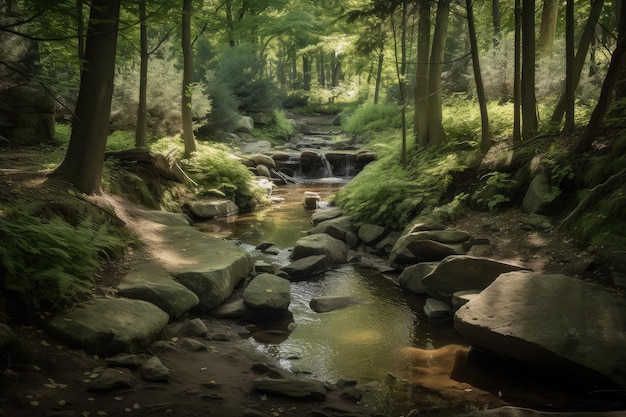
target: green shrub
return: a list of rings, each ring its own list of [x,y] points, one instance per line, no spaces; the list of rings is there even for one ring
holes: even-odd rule
[[[135,147],[135,131],[126,131],[118,130],[113,132],[108,136],[106,146],[107,151],[117,151],[131,149]]]
[[[108,225],[97,226],[90,218],[84,218],[77,226],[72,226],[56,215],[48,219],[32,216],[34,208],[22,205],[0,210],[0,235],[3,243],[0,247],[0,287],[3,292],[16,295],[28,308],[54,310],[66,307],[91,296],[93,289],[93,274],[99,267],[101,257],[109,255],[123,248],[123,240],[112,233]]]
[[[350,134],[360,134],[388,129],[401,128],[401,115],[397,106],[393,103],[377,104],[368,103],[359,107],[351,114],[345,114],[345,120],[342,121],[342,126],[345,131]]]
[[[273,124],[261,127],[255,127],[251,134],[258,140],[266,140],[274,144],[280,144],[280,141],[287,141],[292,137],[295,131],[295,128],[292,122],[288,119],[283,111],[274,110],[273,115],[274,122]]]

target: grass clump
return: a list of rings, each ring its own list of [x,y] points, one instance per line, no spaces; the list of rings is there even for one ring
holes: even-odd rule
[[[341,114],[346,118],[342,122],[342,126],[345,132],[352,134],[361,134],[389,129],[397,129],[401,127],[401,115],[396,105],[392,103],[379,104],[367,103],[357,108],[351,114],[347,111]]]
[[[261,199],[260,191],[251,186],[252,174],[230,150],[225,145],[213,143],[209,144],[197,142],[197,151],[188,159],[181,159],[180,164],[198,186],[195,192],[199,196],[213,194],[217,191],[220,195],[233,201],[242,210],[253,208],[257,201]],[[151,151],[156,152],[167,153],[171,148],[176,148],[183,152],[182,141],[179,137],[169,137],[161,139],[152,145]]]
[[[0,248],[0,290],[13,299],[18,299],[28,308],[36,310],[44,309],[53,311],[70,306],[91,296],[93,292],[94,272],[98,270],[101,258],[120,252],[125,244],[124,239],[114,234],[109,225],[97,225],[90,217],[85,217],[75,226],[69,224],[60,217],[55,215],[48,218],[42,218],[34,215],[36,208],[31,205],[18,204],[0,209],[0,234],[3,244]]]
[[[295,125],[288,119],[283,111],[275,110],[273,112],[273,123],[262,127],[257,127],[250,133],[258,140],[265,140],[275,145],[280,144],[280,142],[289,140],[295,132]]]

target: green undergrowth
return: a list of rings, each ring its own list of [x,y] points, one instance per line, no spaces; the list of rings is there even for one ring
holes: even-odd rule
[[[252,208],[262,197],[261,191],[251,186],[252,174],[230,150],[229,148],[221,144],[208,144],[200,142],[197,145],[197,151],[188,159],[179,160],[183,169],[198,186],[194,191],[199,196],[217,194],[234,202],[243,210]],[[182,140],[178,137],[169,137],[161,139],[152,145],[151,150],[155,152],[168,153],[172,148],[176,148],[183,152]]]
[[[251,133],[257,140],[264,140],[268,141],[274,145],[280,144],[285,141],[289,140],[295,132],[295,128],[291,121],[288,119],[283,111],[274,110],[273,115],[273,123],[263,126],[256,126]]]
[[[9,206],[0,207],[0,234],[2,241],[0,248],[0,291],[6,298],[19,301],[29,309],[53,311],[70,306],[91,296],[93,292],[94,274],[100,267],[102,259],[119,255],[128,243],[127,239],[109,224],[96,222],[92,217],[85,216],[73,226],[59,215],[41,216],[42,208],[35,203],[14,202]]]

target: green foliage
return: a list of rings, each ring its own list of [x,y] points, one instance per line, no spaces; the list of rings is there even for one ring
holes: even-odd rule
[[[376,135],[370,144],[380,155],[380,159],[367,165],[363,171],[337,193],[334,201],[357,222],[378,224],[392,229],[401,230],[415,217],[423,213],[428,213],[442,203],[453,180],[453,172],[462,171],[466,168],[460,156],[450,152],[450,148],[432,149],[411,149],[409,153],[409,169],[403,170],[400,165],[400,138],[398,132]],[[460,194],[454,203],[438,212],[443,217],[460,215],[462,203],[467,198]]]
[[[292,122],[288,119],[283,111],[275,110],[273,112],[273,118],[274,122],[273,124],[260,127],[255,127],[251,134],[258,140],[265,140],[275,144],[280,144],[280,141],[287,141],[292,137],[295,131],[295,128]]]
[[[345,120],[342,121],[343,129],[350,134],[362,134],[367,132],[380,131],[386,129],[398,128],[401,127],[401,116],[398,107],[392,103],[378,104],[368,103],[359,107],[351,114],[344,112]]]
[[[108,136],[106,146],[107,151],[117,151],[131,149],[135,147],[135,141],[134,132],[117,130],[113,132]]]
[[[191,158],[180,161],[184,169],[199,186],[195,193],[201,195],[209,193],[213,190],[218,190],[227,198],[233,201],[243,210],[251,208],[259,198],[258,190],[251,186],[252,174],[225,145],[217,144],[210,144],[199,142],[197,146],[197,151],[192,154]],[[177,148],[182,154],[183,148],[181,137],[168,137],[159,140],[150,147],[153,152],[167,153],[171,148]]]
[[[467,210],[467,206],[466,204],[469,197],[468,193],[460,193],[455,196],[451,202],[434,208],[431,213],[427,218],[432,221],[439,222],[454,221],[462,217]]]
[[[584,172],[580,172],[584,178],[584,183],[590,186],[603,182],[612,175],[626,168],[626,143],[626,132],[622,132],[614,141],[609,151],[605,153],[601,153],[593,158],[590,163],[584,166]]]
[[[497,207],[510,201],[509,194],[517,185],[517,181],[511,178],[511,174],[495,171],[486,174],[481,177],[481,181],[485,181],[472,195],[473,202],[480,207],[486,205],[489,210],[492,211]]]
[[[626,186],[623,185],[614,192],[601,198],[591,209],[577,220],[572,232],[578,239],[602,247],[607,246],[621,248],[626,247],[626,218],[623,213],[626,213]]]
[[[93,291],[93,274],[99,267],[101,258],[120,250],[124,242],[113,233],[107,225],[97,225],[89,218],[84,218],[74,227],[57,216],[45,219],[33,215],[35,208],[22,204],[10,207],[5,207],[0,213],[0,235],[3,243],[0,247],[0,270],[2,279],[0,284],[3,291],[16,295],[28,307],[36,309],[58,309],[69,306],[90,296]]]

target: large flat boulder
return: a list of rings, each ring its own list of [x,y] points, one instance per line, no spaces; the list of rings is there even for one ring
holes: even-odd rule
[[[342,212],[341,208],[335,206],[331,207],[325,209],[319,210],[312,214],[311,219],[314,226],[316,226],[320,223],[324,221],[336,218],[342,216]]]
[[[455,315],[455,329],[465,336],[472,346],[506,357],[552,369],[575,373],[591,377],[603,376],[610,379],[622,387],[626,386],[626,301],[623,296],[607,291],[603,287],[559,274],[549,275],[524,271],[504,273],[481,293],[459,309]]]
[[[469,233],[464,231],[448,230],[428,230],[412,232],[403,235],[396,241],[390,254],[389,261],[391,265],[400,266],[414,264],[421,262],[440,261],[448,256],[465,254],[467,251],[465,243],[470,239]]]
[[[532,410],[532,409],[508,406],[490,409],[483,409],[470,412],[457,416],[460,417],[626,417],[626,411],[613,411],[609,412],[587,411],[574,412],[574,411],[559,412]]]
[[[417,294],[426,294],[428,289],[426,285],[423,281],[423,278],[430,274],[439,264],[439,262],[423,262],[406,267],[398,277],[400,287],[410,292]]]
[[[199,298],[195,293],[176,281],[159,265],[153,262],[146,262],[136,266],[127,274],[123,278],[117,288],[118,294],[124,297],[138,299],[151,302],[169,314],[172,318],[178,318],[199,304]]]
[[[286,273],[291,281],[298,281],[307,279],[328,269],[328,264],[326,255],[313,255],[298,259],[283,267],[282,271]]]
[[[350,232],[354,232],[354,227],[351,218],[348,216],[341,216],[336,218],[331,219],[321,222],[307,232],[307,234],[313,235],[311,234],[325,233],[339,240],[346,241],[346,234]]]
[[[88,353],[109,356],[122,352],[135,352],[147,348],[153,341],[158,339],[162,331],[169,321],[169,315],[153,304],[142,300],[122,298],[97,298],[91,302],[62,312],[49,319],[47,325],[51,332],[64,341],[83,349]]]
[[[452,294],[459,291],[474,290],[483,290],[493,282],[497,277],[506,272],[517,271],[524,269],[522,267],[486,258],[467,256],[449,256],[437,265],[430,274],[424,277],[422,281],[426,288],[429,295],[442,301],[451,302]]]
[[[217,217],[224,217],[239,213],[239,208],[233,201],[226,199],[210,199],[208,200],[198,200],[189,202],[185,204],[186,208],[196,217],[210,219]]]
[[[235,286],[253,271],[254,262],[247,252],[234,244],[217,238],[210,237],[191,227],[179,226],[164,226],[157,231],[143,237],[151,241],[150,248],[155,259],[159,261],[166,271],[178,281],[197,295],[199,299],[198,307],[205,311],[211,310],[229,298]]]
[[[339,265],[347,262],[348,247],[344,242],[324,233],[312,234],[301,238],[296,242],[291,255],[292,260],[296,260],[310,256],[321,255],[326,255],[327,266]]]

